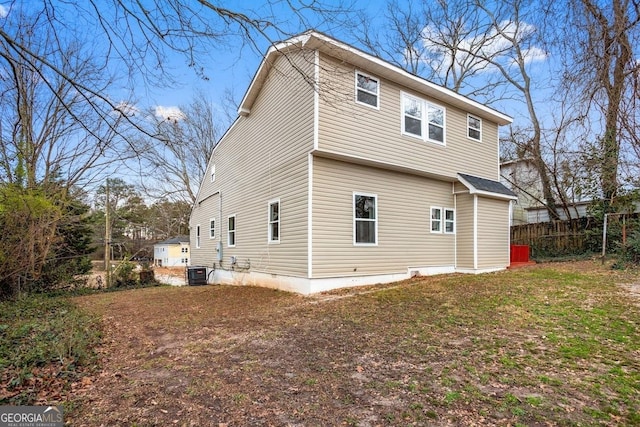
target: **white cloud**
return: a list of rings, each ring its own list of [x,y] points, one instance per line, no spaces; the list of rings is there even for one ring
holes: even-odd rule
[[[159,105],[155,107],[155,113],[156,117],[164,119],[177,121],[179,120],[183,120],[185,117],[184,113],[180,109],[179,107],[173,106],[161,106]]]
[[[481,72],[491,72],[496,70],[495,66],[484,60],[474,57],[470,52],[478,52],[484,57],[503,64],[515,64],[515,59],[510,56],[512,45],[509,39],[520,41],[536,32],[535,26],[525,23],[521,23],[517,26],[514,22],[504,21],[499,24],[501,29],[499,33],[495,28],[488,33],[477,34],[470,31],[468,37],[458,40],[455,52],[451,49],[452,40],[442,34],[442,29],[430,24],[422,30],[422,47],[426,50],[422,60],[442,76],[449,70],[453,69],[457,75],[461,75],[462,70]],[[544,50],[534,46],[523,49],[525,64],[547,60],[548,56]]]
[[[140,111],[136,105],[125,101],[122,101],[117,104],[115,108],[116,112],[129,117],[135,116],[140,114]]]
[[[0,18],[4,18],[8,15],[9,11],[9,9],[1,4],[0,5]]]

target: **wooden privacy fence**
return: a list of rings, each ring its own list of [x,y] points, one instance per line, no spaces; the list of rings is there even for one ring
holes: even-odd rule
[[[596,226],[601,228],[601,224],[597,224],[593,218],[580,218],[570,220],[539,223],[524,224],[511,227],[511,244],[530,245],[531,256],[552,255],[563,255],[583,253],[587,251],[587,230],[593,229]]]
[[[578,218],[576,219],[526,224],[511,227],[511,243],[518,245],[529,245],[532,257],[572,255],[590,252],[600,252],[602,245],[602,221],[594,218]],[[638,227],[639,214],[623,215],[611,214],[607,234],[607,251],[615,251],[622,241]]]

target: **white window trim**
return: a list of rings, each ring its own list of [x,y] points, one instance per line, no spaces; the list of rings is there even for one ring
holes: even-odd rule
[[[196,244],[196,248],[198,248],[198,250],[201,246],[201,240],[200,242],[201,236],[201,226],[202,225],[198,224],[196,226],[196,239],[195,237]]]
[[[447,234],[452,235],[456,233],[456,214],[455,209],[451,208],[447,208],[436,206],[430,207],[429,224],[430,232],[434,234]],[[451,222],[446,220],[446,212],[453,212],[453,232],[446,231],[446,226],[447,222]],[[433,210],[440,210],[440,220],[434,220],[433,218]],[[433,230],[433,222],[440,222],[440,231]]]
[[[209,238],[211,239],[215,239],[216,231],[216,226],[217,226],[215,218],[210,218],[209,223]],[[214,224],[213,231],[213,236],[211,233],[211,222],[215,223]]]
[[[474,141],[479,142],[483,141],[482,140],[482,130],[483,126],[482,119],[478,117],[471,114],[467,114],[467,138]],[[469,118],[473,118],[479,121],[480,123],[480,128],[478,129],[470,127],[469,122]],[[472,129],[478,131],[479,131],[479,138],[474,138],[469,135],[469,131]]]
[[[211,167],[210,178],[211,176],[211,181],[212,183],[215,182],[216,178],[216,167],[214,163]]]
[[[268,201],[267,216],[268,240],[268,244],[279,244],[281,237],[281,226],[280,228],[281,223],[280,218],[281,220],[281,206],[280,199],[273,199]],[[271,207],[274,203],[278,205],[278,219],[273,222],[277,222],[278,226],[278,239],[276,240],[272,238],[272,230],[271,226],[272,222],[270,217]]]
[[[377,194],[361,192],[354,191],[352,197],[352,236],[354,246],[370,246],[368,247],[378,246],[378,227],[379,215],[378,196]],[[356,196],[361,196],[370,197],[374,198],[375,202],[375,217],[373,220],[360,218],[356,220],[355,200]],[[375,243],[368,243],[356,242],[356,221],[366,221],[368,222],[373,221],[374,223]]]
[[[229,215],[227,218],[227,230],[228,228],[227,242],[228,247],[235,247],[237,243],[237,221],[236,214],[232,214],[234,215]],[[228,227],[229,225],[229,220],[230,218],[234,218],[234,227],[233,231],[234,237],[234,244],[231,244],[230,241],[231,232],[232,232]]]
[[[442,234],[443,227],[444,223],[442,213],[443,215],[443,211],[442,207],[432,206],[431,208],[430,206],[429,224],[430,232],[434,234]],[[440,211],[440,218],[441,219],[437,220],[433,218],[433,214],[434,210],[436,210]],[[433,229],[433,225],[435,222],[439,222],[440,224],[439,230],[435,230]]]
[[[427,142],[433,143],[442,146],[446,146],[447,135],[446,134],[446,108],[443,106],[405,92],[401,92],[401,134]],[[405,131],[405,120],[404,101],[405,97],[421,102],[422,106],[421,110],[422,114],[421,121],[421,126],[422,136],[414,134]],[[429,131],[428,112],[430,107],[434,107],[442,110],[443,114],[443,123],[442,127],[443,131],[443,141],[434,140],[429,138]]]
[[[362,72],[356,69],[354,75],[354,85],[355,89],[354,93],[355,101],[357,104],[361,105],[378,110],[380,109],[380,93],[381,83],[380,79],[371,75],[367,73]],[[358,74],[376,81],[377,83],[377,93],[374,93],[358,86]],[[376,96],[376,105],[374,106],[370,104],[362,102],[358,100],[358,91],[361,90],[365,92]]]
[[[446,234],[456,234],[456,214],[455,209],[451,208],[444,208],[443,211],[443,218],[442,216],[443,224],[443,233]],[[451,221],[447,221],[446,216],[447,212],[453,212],[453,220]],[[452,222],[453,226],[453,231],[447,231],[446,228],[447,222]]]

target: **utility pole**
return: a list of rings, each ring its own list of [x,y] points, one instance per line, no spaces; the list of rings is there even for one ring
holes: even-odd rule
[[[109,180],[107,177],[106,182],[106,190],[105,213],[105,252],[104,256],[105,276],[105,285],[107,288],[110,287],[111,281],[111,265],[110,267],[111,258],[110,254],[111,236],[110,213],[109,208],[110,195],[109,190]]]

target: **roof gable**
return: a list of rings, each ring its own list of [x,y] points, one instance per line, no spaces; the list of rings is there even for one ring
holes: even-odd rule
[[[238,114],[242,116],[249,115],[252,107],[277,57],[293,50],[305,48],[319,51],[331,56],[349,63],[358,68],[440,101],[459,108],[501,125],[506,125],[512,123],[513,119],[507,115],[444,87],[412,74],[388,62],[324,34],[314,31],[308,31],[302,34],[273,45],[266,54],[247,91],[239,107]]]

